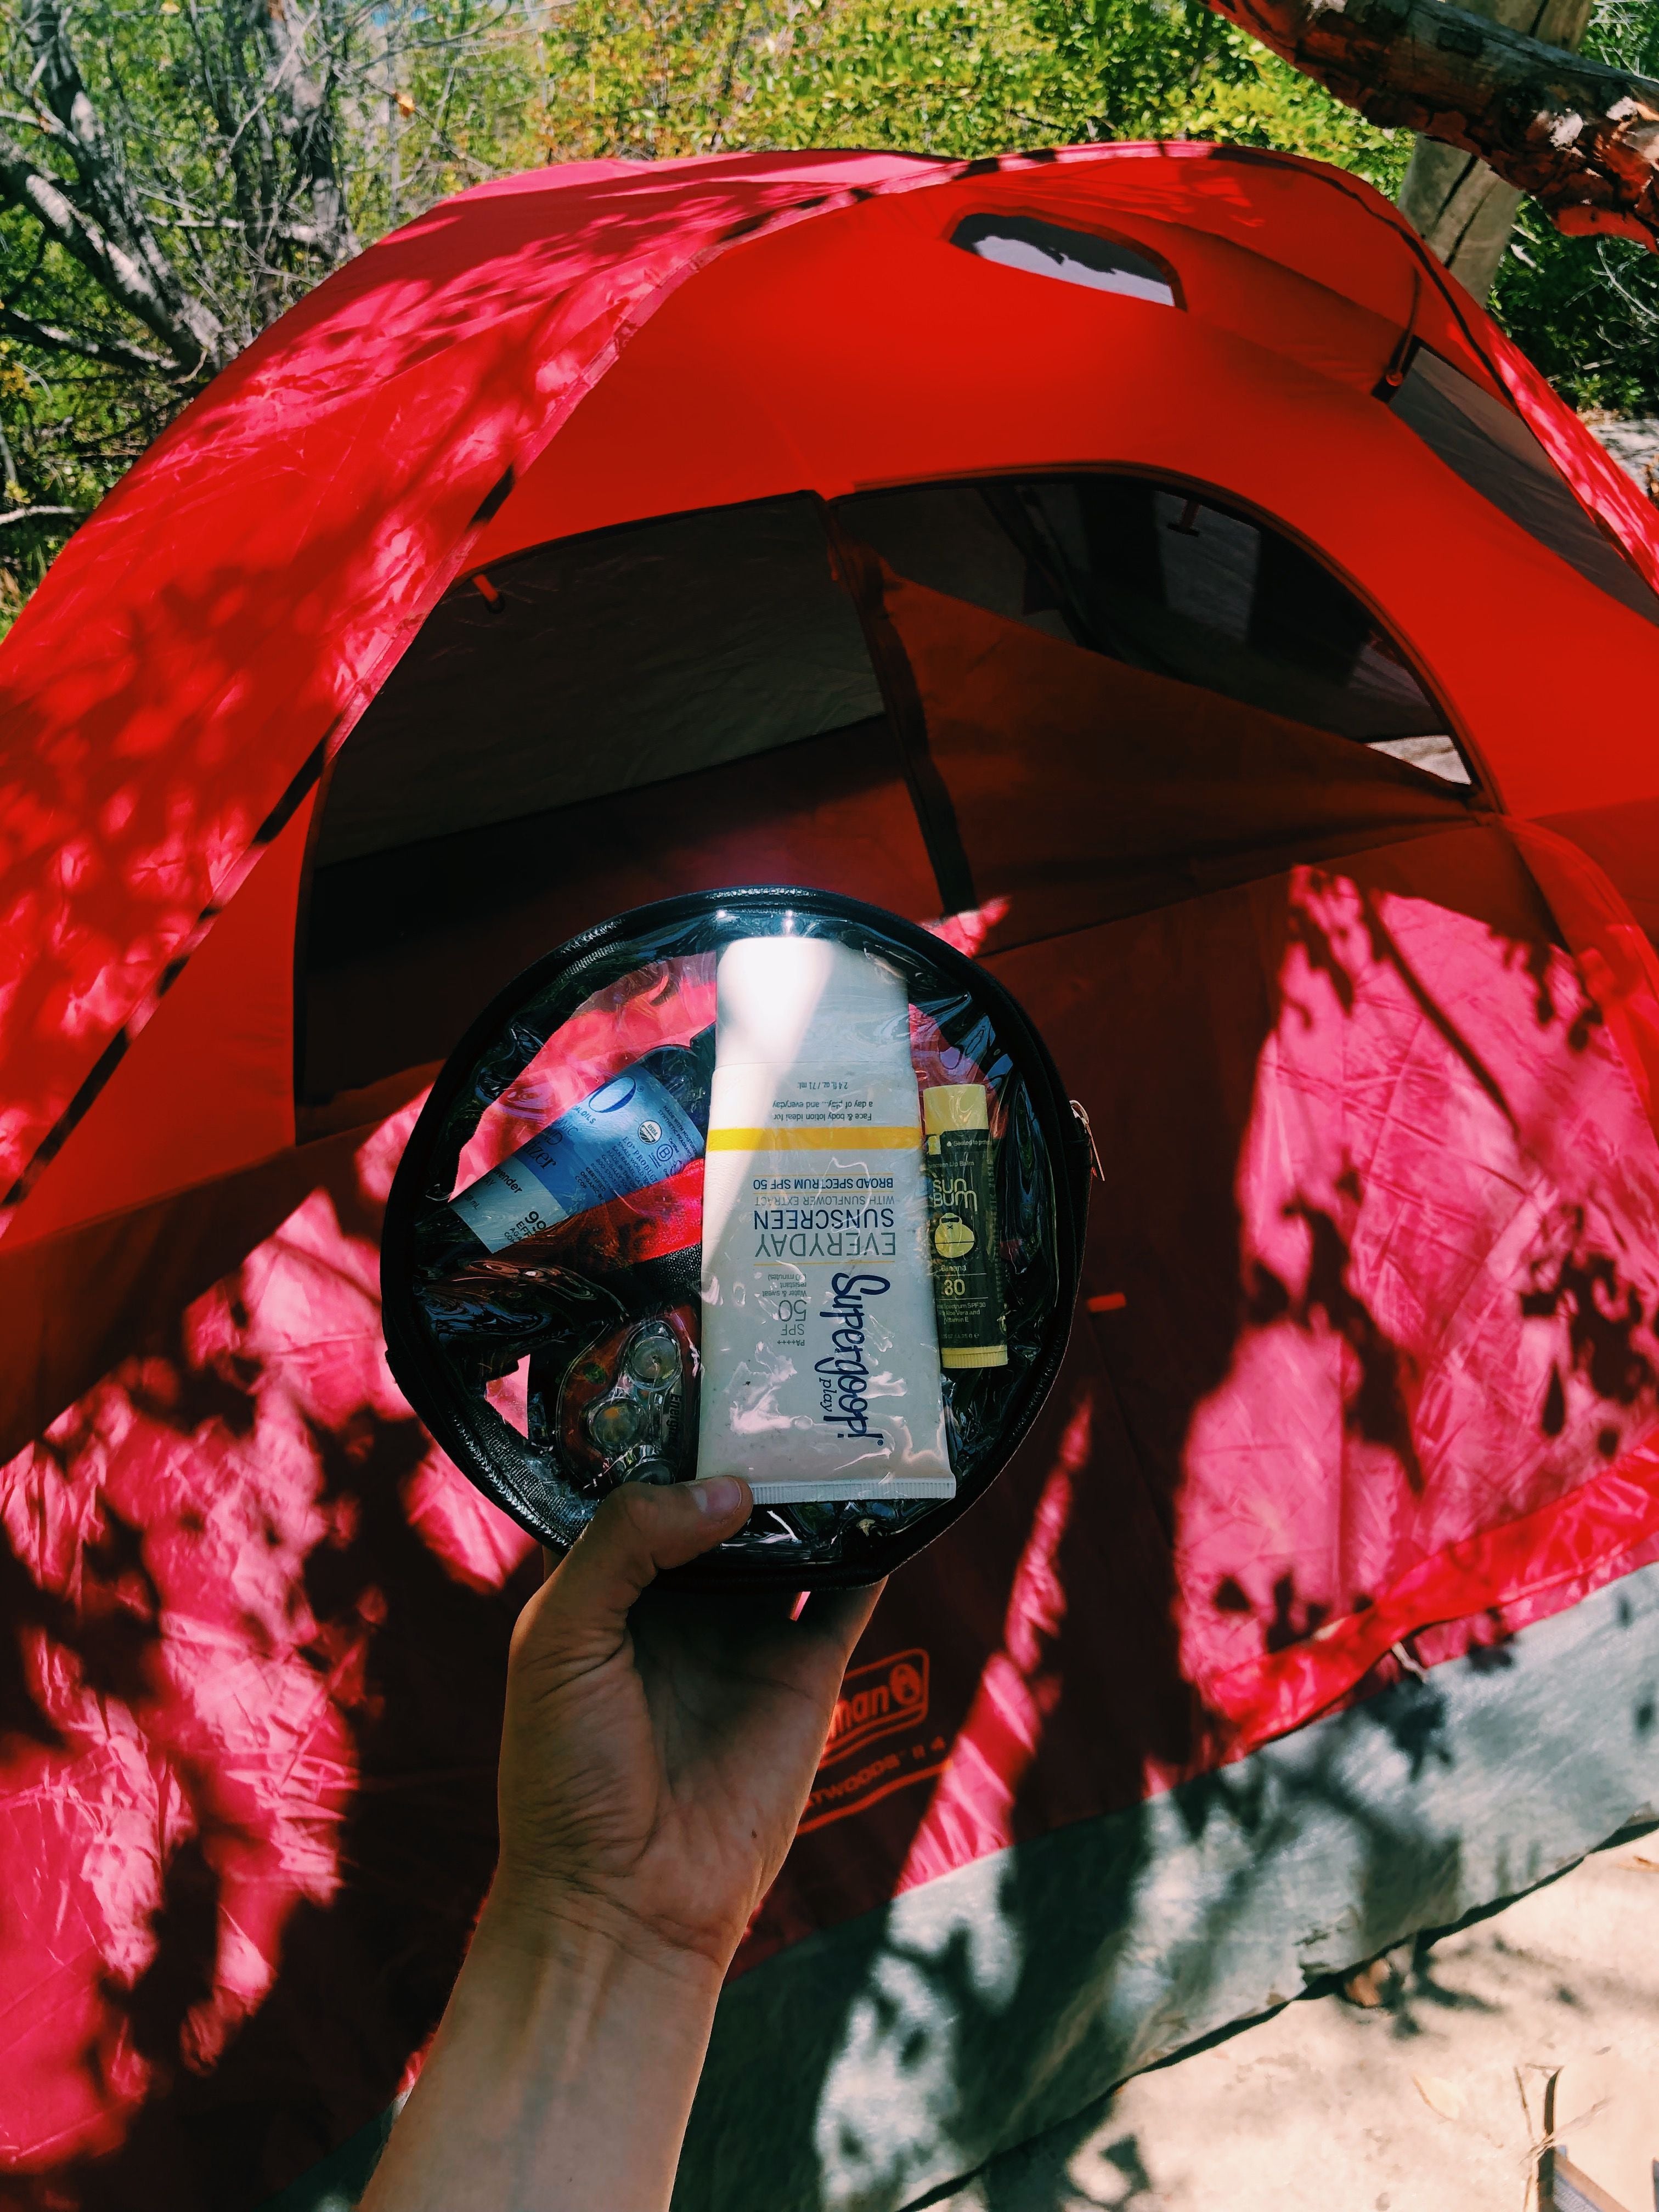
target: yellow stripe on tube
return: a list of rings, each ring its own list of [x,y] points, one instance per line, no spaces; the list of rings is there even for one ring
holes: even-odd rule
[[[708,1131],[706,1148],[710,1152],[752,1151],[884,1150],[919,1148],[922,1138],[919,1125],[833,1125],[757,1128],[717,1128]]]

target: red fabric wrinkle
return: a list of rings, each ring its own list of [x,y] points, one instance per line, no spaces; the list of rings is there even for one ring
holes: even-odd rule
[[[1563,1498],[1477,1537],[1444,1547],[1379,1595],[1368,1610],[1320,1627],[1308,1641],[1236,1667],[1206,1683],[1206,1698],[1231,1724],[1241,1745],[1249,1747],[1299,1726],[1361,1679],[1401,1640],[1448,1622],[1487,1620],[1502,1632],[1530,1599],[1571,1587],[1575,1599],[1626,1571],[1631,1554],[1647,1550],[1659,1536],[1659,1449],[1647,1444]],[[1455,1656],[1485,1638],[1462,1638]]]
[[[1506,826],[1552,909],[1602,1019],[1607,1024],[1651,1123],[1659,1128],[1659,954],[1607,874],[1578,844],[1542,824],[1511,820]]]
[[[402,1495],[407,1522],[457,1580],[478,1592],[498,1591],[535,1548],[534,1540],[480,1493],[434,1445],[404,1484]]]
[[[270,1991],[295,1905],[328,1901],[340,1881],[337,1832],[357,1783],[353,1729],[376,1716],[368,1683],[371,1643],[387,1616],[386,1593],[371,1581],[343,1614],[319,1621],[305,1598],[305,1563],[359,1536],[356,1500],[328,1498],[325,1455],[359,1454],[374,1422],[408,1425],[409,1413],[384,1364],[374,1243],[343,1229],[326,1192],[316,1191],[236,1273],[185,1310],[173,1348],[127,1361],[0,1473],[0,1521],[45,1621],[21,1633],[27,1711],[10,1715],[0,1759],[0,1850],[9,1868],[38,1871],[14,1885],[0,1931],[0,2154],[20,2175],[110,2151],[172,2068],[205,2072]],[[405,1485],[410,1528],[463,1585],[496,1591],[532,1546],[431,1449]],[[182,2015],[172,2059],[137,2050],[132,2027],[176,1872],[187,1863],[214,1902],[209,1984]],[[414,1106],[370,1137],[358,1156],[365,1194],[383,1191]]]
[[[1492,1571],[1481,1603],[1500,1605],[1566,1578],[1559,1547],[1586,1542],[1585,1567],[1645,1540],[1651,1530],[1635,1499],[1651,1468],[1644,1449],[1659,1424],[1659,1149],[1637,1090],[1567,955],[1528,957],[1478,921],[1425,901],[1361,888],[1336,872],[1304,868],[1291,878],[1291,939],[1279,978],[1280,1015],[1261,1050],[1237,1182],[1245,1318],[1227,1379],[1197,1407],[1188,1432],[1176,1538],[1184,1673],[1250,1742],[1296,1725],[1344,1692],[1410,1627],[1480,1612],[1460,1546],[1479,1540]],[[1396,1624],[1379,1646],[1374,1616]],[[1607,1473],[1610,1440],[1624,1473]]]

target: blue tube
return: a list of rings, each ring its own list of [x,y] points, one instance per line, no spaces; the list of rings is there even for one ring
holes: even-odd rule
[[[670,1177],[703,1153],[707,1123],[709,1049],[701,1037],[688,1046],[659,1048],[623,1070],[582,1101],[570,1107],[502,1163],[450,1200],[452,1209],[490,1252],[552,1229],[580,1212]]]

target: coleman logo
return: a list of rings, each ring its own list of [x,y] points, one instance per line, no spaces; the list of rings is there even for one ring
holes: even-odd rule
[[[939,1775],[946,1763],[949,1746],[943,1734],[926,1732],[929,1700],[930,1668],[927,1652],[915,1647],[854,1669],[848,1676],[834,1712],[825,1752],[799,1827],[802,1834],[862,1811],[895,1792]]]
[[[833,1714],[820,1769],[833,1765],[875,1741],[899,1731],[921,1728],[928,1717],[929,1665],[927,1652],[917,1647],[853,1669],[848,1675]]]

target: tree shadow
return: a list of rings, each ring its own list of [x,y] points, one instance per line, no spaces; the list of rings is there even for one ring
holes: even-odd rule
[[[1224,1959],[1248,1951],[1263,1873],[1317,1824],[1342,1838],[1352,1925],[1310,1954],[1294,1987],[1257,1984],[1260,2003],[1293,1997],[1384,1941],[1449,1916],[1461,1879],[1457,1840],[1419,1821],[1410,1792],[1453,1759],[1442,1686],[1375,1673],[1352,1686],[1353,1710],[1277,1761],[1237,1760],[1185,1658],[1179,1553],[1194,1415],[1227,1382],[1247,1333],[1266,1326],[1338,1338],[1352,1364],[1344,1419],[1421,1485],[1401,1349],[1352,1284],[1351,1240],[1337,1204],[1297,1194],[1306,1279],[1245,1271],[1237,1179],[1291,927],[1284,884],[1231,895],[1250,947],[1237,990],[1195,962],[1180,908],[1103,945],[1094,984],[1121,1019],[1066,1026],[1063,974],[1002,963],[1040,1024],[1065,1037],[1079,1095],[1119,1099],[1125,1057],[1140,1071],[1135,1099],[1104,1132],[1109,1176],[1091,1226],[1085,1297],[1098,1292],[1043,1422],[994,1492],[892,1586],[866,1650],[923,1645],[933,1656],[931,1728],[959,1735],[995,1656],[1019,1677],[1028,1739],[1006,1768],[994,1838],[890,1905],[931,1809],[920,1787],[801,1838],[767,1912],[777,1959],[732,1984],[689,2145],[680,2205],[886,2208],[1043,2130],[1067,2126],[1109,2084],[1192,2045]],[[228,1814],[209,1775],[180,1765],[197,1829],[166,1861],[149,1966],[112,1998],[154,2083],[120,2148],[25,2185],[20,2203],[125,2212],[253,2205],[346,2142],[392,2099],[442,2009],[495,1859],[494,1773],[507,1641],[534,1568],[498,1594],[467,1588],[410,1525],[402,1492],[429,1447],[417,1424],[362,1407],[307,1428],[325,1534],[308,1543],[298,1589],[318,1627],[305,1662],[321,1680],[366,1619],[363,1681],[349,1710],[358,1773],[337,1833],[338,1888],[289,1912],[271,1988],[207,2065],[193,2053],[191,2022],[214,1979],[222,1913],[209,1844]],[[140,1525],[106,1498],[81,1543],[82,1593],[71,1606],[0,1547],[0,1596],[17,1634],[0,1639],[0,1711],[18,1739],[52,1753],[58,1736],[20,1655],[27,1634],[62,1643],[94,1686],[141,1711],[154,1693],[162,1601]],[[179,1437],[250,1437],[261,1378],[234,1349],[194,1358],[176,1323],[138,1351],[126,1384],[136,1408]],[[1581,1382],[1639,1399],[1650,1382],[1622,1280],[1577,1250],[1547,1289]],[[1242,1541],[1204,1595],[1275,1657],[1319,1633],[1334,1600],[1289,1568],[1261,1580]],[[1014,1622],[1012,1594],[1065,1441],[1085,1403],[1091,1425],[1072,1510],[1053,1552],[1051,1619]],[[378,1224],[347,1161],[323,1183],[346,1235],[372,1238]],[[1150,2191],[1133,2139],[1125,2137],[1101,2202],[1131,2205]],[[1396,2028],[1455,1998],[1425,1960],[1410,1978]],[[1191,1895],[1161,1897],[1162,1870],[1190,1863],[1203,1876]],[[1504,1667],[1501,1621],[1484,1623],[1475,1666]],[[1396,1801],[1365,1784],[1366,1761],[1401,1780]],[[72,1423],[56,1446],[67,1469],[78,1447]]]
[[[1414,1428],[1419,1378],[1406,1347],[1358,1288],[1349,1218],[1370,1197],[1352,1160],[1331,1160],[1331,1200],[1292,1186],[1285,1217],[1303,1232],[1300,1277],[1246,1271],[1237,1185],[1264,1046],[1298,1012],[1280,986],[1296,915],[1283,880],[1234,895],[1231,927],[1249,957],[1231,965],[1188,907],[1101,931],[1059,964],[1050,946],[999,958],[998,970],[1062,1052],[1068,1087],[1091,1103],[1107,1168],[1093,1207],[1079,1334],[1060,1389],[1092,1393],[1094,1444],[1056,1565],[1062,1596],[1037,1741],[1018,1783],[1004,1858],[966,1863],[924,1902],[907,1897],[812,1948],[823,2014],[787,2087],[769,2078],[765,2115],[721,2078],[694,2125],[677,2203],[689,2212],[743,2198],[841,2212],[891,2212],[951,2171],[993,2187],[992,2153],[1065,2123],[1112,2081],[1188,2048],[1231,1960],[1245,2013],[1323,1989],[1382,1947],[1451,1921],[1471,1881],[1525,1888],[1538,1875],[1466,1863],[1459,1823],[1429,1813],[1459,1765],[1448,1683],[1390,1656],[1328,1693],[1327,1725],[1281,1735],[1271,1755],[1229,1760],[1234,1734],[1194,1682],[1178,1629],[1195,1603],[1176,1574],[1196,1413],[1235,1376],[1242,1344],[1264,1327],[1337,1340],[1348,1358],[1340,1413],[1345,1432],[1395,1462],[1404,1498],[1425,1498],[1431,1472]],[[1357,933],[1447,1060],[1498,1162],[1522,1116],[1539,1112],[1521,1082],[1437,1003],[1434,965],[1384,922],[1391,890],[1431,903],[1435,861],[1398,848],[1355,864]],[[1511,1285],[1512,1324],[1555,1326],[1580,1385],[1613,1412],[1651,1398],[1645,1312],[1616,1261],[1583,1248],[1584,1217],[1562,1225],[1567,1256]],[[1486,928],[1483,960],[1522,994],[1509,1042],[1524,1073],[1530,1033],[1565,1066],[1582,1060],[1595,1029],[1512,857],[1498,854],[1459,912]],[[1263,1574],[1243,1537],[1206,1591],[1269,1658],[1304,1648],[1334,1616],[1374,1603],[1364,1589],[1303,1584],[1301,1562]],[[1471,1674],[1502,1677],[1516,1664],[1506,1615],[1496,1606],[1468,1620],[1435,1658],[1466,1656]],[[1409,2035],[1435,2011],[1467,2004],[1416,1949],[1391,2024]],[[1328,1925],[1282,1885],[1314,1836],[1335,1882]],[[975,1575],[965,1533],[929,1555],[949,1568],[929,1602],[960,1605]],[[1299,1962],[1249,1965],[1267,1895]],[[1005,1477],[1032,1509],[1052,1434]],[[1245,1503],[1221,1488],[1207,1504],[1219,1524],[1249,1528]],[[1347,969],[1330,988],[1345,1024],[1364,995]],[[760,1994],[741,2023],[744,2049],[766,2047]],[[716,2146],[747,2131],[755,2142],[719,2163]],[[1346,948],[1328,936],[1320,973],[1340,965]],[[1582,1405],[1576,1433],[1605,1456]],[[1028,2173],[1020,2207],[1047,2201]],[[801,2153],[810,2108],[817,2154]]]
[[[386,1609],[368,1648],[365,1693],[352,1712],[359,1771],[337,1843],[343,1879],[329,1904],[301,1900],[284,1925],[276,1974],[269,1992],[205,2074],[185,2063],[180,2036],[188,2007],[210,1988],[218,1921],[196,1842],[181,1844],[168,1864],[154,1960],[123,2002],[164,2087],[149,2097],[119,2150],[60,2176],[85,2212],[173,2212],[258,2203],[331,2151],[396,2095],[410,2054],[422,2045],[441,2016],[495,1860],[495,1772],[507,1644],[515,1612],[539,1577],[530,1563],[501,1595],[486,1598],[457,1583],[403,1517],[398,1486],[429,1449],[419,1425],[361,1413],[340,1432],[316,1431],[329,1503],[356,1508],[352,1540],[315,1550],[305,1564],[306,1594],[323,1634],[313,1663],[329,1666],[328,1624],[350,1618],[371,1591]]]

